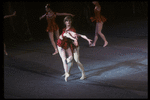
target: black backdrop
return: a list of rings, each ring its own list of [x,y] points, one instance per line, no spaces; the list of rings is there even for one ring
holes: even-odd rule
[[[11,14],[15,11],[17,12],[15,17],[4,19],[3,28],[3,35],[4,41],[16,41],[18,42],[26,40],[24,39],[28,39],[31,37],[37,40],[48,38],[48,35],[46,31],[47,23],[45,18],[40,21],[39,18],[41,15],[45,14],[45,5],[48,3],[52,4],[51,5],[51,9],[55,12],[62,12],[71,13],[75,15],[73,23],[73,26],[76,28],[77,32],[83,32],[90,31],[94,32],[95,30],[95,23],[92,23],[89,18],[94,15],[94,5],[90,2],[3,2],[3,16],[6,15]],[[138,16],[147,17],[148,7],[148,2],[137,2],[134,1],[130,2],[99,2],[102,8],[101,13],[107,18],[107,22],[105,23],[110,23],[114,21],[115,20],[120,19],[124,17],[131,18],[131,16],[138,17]],[[57,16],[56,18],[56,22],[58,25],[60,29],[60,33],[61,35],[61,31],[64,26],[63,21],[64,16]],[[133,13],[133,3],[135,8],[135,13]]]

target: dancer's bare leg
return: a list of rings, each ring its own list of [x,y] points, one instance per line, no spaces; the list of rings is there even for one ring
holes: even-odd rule
[[[73,59],[72,52],[70,48],[69,47],[66,51],[68,55],[67,62],[68,68],[68,72],[70,75],[70,69],[73,65]],[[65,76],[65,74],[64,74],[61,76]]]
[[[79,59],[79,47],[76,49],[75,49],[73,54],[75,55],[73,56],[76,63],[77,63],[78,67],[82,74],[81,78],[80,79],[82,80],[86,78],[83,65],[81,63]],[[70,70],[73,65],[73,59],[71,59],[68,63],[68,72],[70,75]],[[66,58],[69,59],[69,58],[70,57]],[[66,74],[62,75],[65,76],[65,75]]]
[[[53,47],[54,47],[55,51],[52,55],[56,55],[58,52],[54,39],[54,33],[53,32],[49,32],[49,37]]]
[[[70,70],[73,65],[73,58],[71,61],[67,63],[68,67],[68,72],[70,76]],[[64,76],[65,76],[65,74],[61,75]]]
[[[98,25],[96,23],[95,34],[95,35],[93,43],[90,45],[91,47],[96,45],[96,43],[98,39]]]
[[[58,50],[63,63],[63,65],[65,73],[65,80],[67,83],[67,78],[69,77],[68,68],[67,61],[66,54],[64,49],[58,46]],[[69,55],[71,55],[70,53]]]
[[[103,23],[103,22],[99,23],[96,23],[95,35],[93,44],[90,46],[95,46],[98,39],[98,33],[103,40],[104,42],[103,48],[104,47],[108,45],[108,43],[104,35],[101,31],[102,31]]]
[[[68,72],[70,75],[70,70],[73,65],[73,59],[69,62],[68,63]]]
[[[4,51],[5,55],[9,55],[8,54],[6,51],[6,46],[4,42]]]
[[[59,38],[59,28],[56,32],[55,30],[55,35],[58,41]]]
[[[102,21],[101,23],[97,23],[98,29],[98,33],[103,40],[104,42],[103,48],[104,47],[108,45],[108,43],[104,35],[101,31],[102,31],[103,23]]]
[[[74,52],[74,59],[77,64],[80,71],[81,71],[82,75],[80,79],[82,80],[86,78],[83,65],[81,63],[79,59],[79,47],[77,47]]]
[[[68,55],[67,61],[68,67],[68,71],[70,75],[70,69],[73,65],[73,57],[72,52],[70,48],[69,47],[66,51]]]

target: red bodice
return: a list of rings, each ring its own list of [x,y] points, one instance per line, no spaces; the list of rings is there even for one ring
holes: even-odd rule
[[[49,32],[57,31],[59,28],[55,21],[56,16],[55,12],[51,17],[46,17],[48,25],[46,31]]]
[[[66,50],[66,48],[67,50],[69,46],[70,47],[72,52],[73,52],[73,50],[77,47],[72,43],[74,42],[70,39],[63,36],[64,32],[65,34],[66,28],[64,28],[62,34],[61,34],[63,38],[63,40],[59,39],[57,40],[57,44],[60,48],[61,47]],[[68,31],[71,31],[76,32],[75,28],[71,27]]]
[[[96,9],[94,9],[95,17],[90,17],[91,21],[94,22],[92,21],[101,22],[101,21],[104,22],[107,20],[104,16],[100,14],[101,10],[99,11]]]

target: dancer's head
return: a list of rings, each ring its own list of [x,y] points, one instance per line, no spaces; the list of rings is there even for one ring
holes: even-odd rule
[[[64,19],[64,24],[67,26],[65,27],[70,26],[71,26],[73,20],[71,16],[66,16]]]
[[[49,12],[50,10],[50,4],[46,4],[45,8],[46,12]]]
[[[91,2],[96,6],[100,4],[98,3],[100,2],[96,1]]]

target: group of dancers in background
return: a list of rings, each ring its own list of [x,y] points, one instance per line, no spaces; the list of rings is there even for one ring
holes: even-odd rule
[[[67,80],[70,75],[70,70],[73,65],[73,61],[75,61],[77,63],[78,67],[82,74],[80,79],[82,80],[86,78],[85,71],[84,73],[84,68],[82,64],[79,59],[79,47],[80,49],[78,42],[78,38],[80,37],[88,41],[90,47],[91,47],[95,46],[98,39],[98,34],[103,39],[104,43],[103,47],[107,46],[108,45],[108,41],[106,39],[104,35],[101,31],[103,26],[103,24],[106,20],[106,18],[100,14],[101,10],[101,6],[99,5],[98,1],[94,1],[92,2],[95,6],[95,8],[94,10],[95,16],[90,18],[92,22],[95,21],[96,21],[95,35],[93,43],[92,44],[92,40],[88,38],[84,35],[78,34],[75,29],[72,25],[73,18],[71,17],[75,16],[73,14],[65,13],[59,13],[53,12],[50,8],[50,4],[47,4],[45,7],[46,13],[39,18],[40,20],[45,17],[46,17],[48,25],[46,31],[48,32],[50,40],[55,51],[52,55],[55,55],[59,53],[60,57],[61,57],[64,69],[64,73],[65,72],[63,76],[65,77],[65,81],[67,82]],[[59,35],[59,28],[56,22],[55,21],[56,16],[63,16],[61,15],[66,16],[64,19],[64,23],[66,27],[63,30],[61,35]],[[54,32],[57,39],[57,43],[55,43],[54,38]],[[4,52],[6,55],[7,51],[6,53],[5,43],[4,45]],[[13,15],[15,15],[14,13]],[[67,56],[68,54],[68,58]]]

